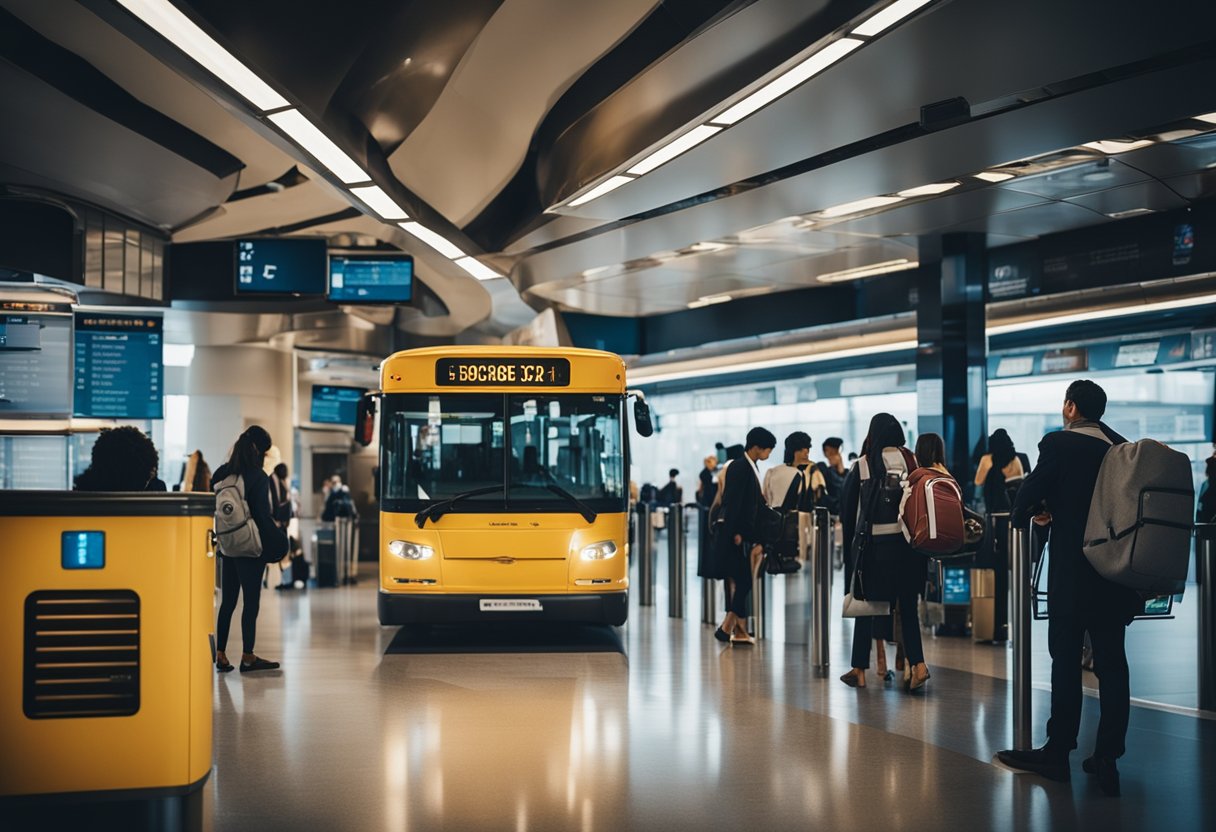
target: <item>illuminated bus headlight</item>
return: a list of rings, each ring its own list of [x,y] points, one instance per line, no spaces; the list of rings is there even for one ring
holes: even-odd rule
[[[434,554],[434,550],[432,547],[401,540],[391,540],[388,545],[389,552],[398,557],[409,560],[424,560],[432,558]]]
[[[581,551],[581,557],[585,560],[602,560],[614,557],[617,552],[617,545],[612,541],[602,541],[584,547]]]

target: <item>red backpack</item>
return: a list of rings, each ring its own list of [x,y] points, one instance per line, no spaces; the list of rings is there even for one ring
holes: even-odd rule
[[[920,467],[909,473],[900,510],[900,516],[904,535],[909,544],[918,551],[930,555],[942,555],[955,553],[963,547],[965,541],[964,520],[961,489],[952,477],[930,468]]]

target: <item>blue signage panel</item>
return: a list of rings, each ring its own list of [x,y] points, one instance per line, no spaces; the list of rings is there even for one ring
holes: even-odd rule
[[[73,415],[80,417],[135,419],[163,419],[163,322],[160,316],[132,316],[103,313],[77,313],[75,317],[75,377]]]
[[[105,567],[105,539],[103,531],[63,531],[61,535],[61,564],[63,569],[100,569]]]
[[[411,255],[332,255],[329,262],[329,300],[336,303],[406,303],[411,300],[414,265]]]
[[[294,239],[254,238],[237,241],[237,279],[236,290],[238,294],[324,294],[326,286],[326,265],[327,243],[322,239]]]
[[[338,424],[354,427],[358,402],[365,392],[364,388],[337,386],[313,385],[309,420],[315,423]]]

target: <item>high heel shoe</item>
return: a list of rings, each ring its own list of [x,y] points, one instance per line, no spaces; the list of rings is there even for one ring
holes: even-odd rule
[[[864,672],[853,669],[839,677],[842,682],[851,687],[856,688],[865,688],[865,683]]]
[[[739,645],[743,645],[756,646],[756,639],[748,635],[731,635],[728,640],[732,646]]]
[[[730,635],[720,627],[714,631],[715,639],[723,643],[728,643],[731,639]]]
[[[902,683],[905,691],[911,691],[912,672],[910,663],[905,662],[903,670]]]
[[[917,677],[913,673],[908,688],[909,692],[917,690],[924,687],[924,686],[931,677],[926,667],[926,669],[924,677]]]

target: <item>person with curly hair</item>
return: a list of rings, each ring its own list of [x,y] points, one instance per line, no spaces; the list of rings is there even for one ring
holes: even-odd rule
[[[75,491],[166,491],[165,484],[156,477],[159,461],[159,455],[151,439],[135,426],[121,426],[102,430],[92,448],[91,463],[87,469],[75,478]]]

